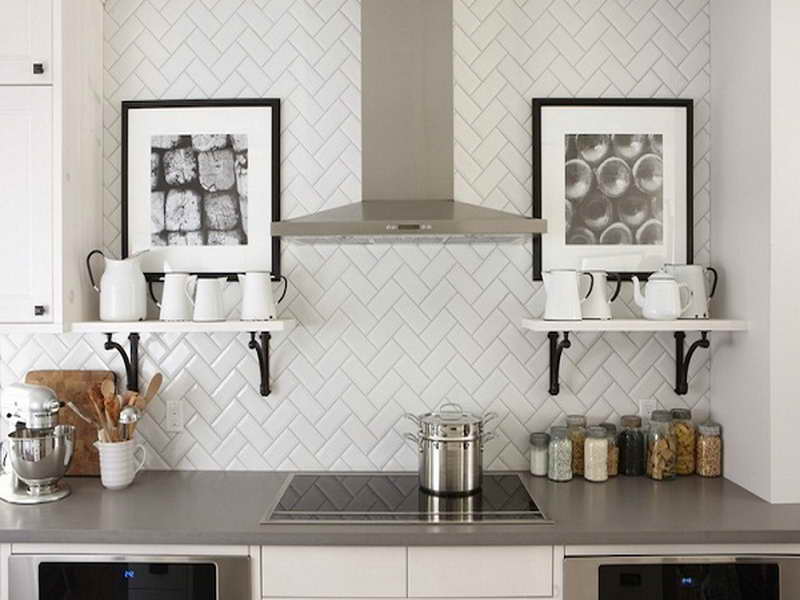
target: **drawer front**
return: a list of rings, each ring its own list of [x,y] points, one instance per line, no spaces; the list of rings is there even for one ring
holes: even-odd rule
[[[262,550],[262,596],[269,597],[317,598],[322,597],[378,598],[406,597],[406,547],[358,547],[264,546]]]
[[[553,548],[549,546],[477,547],[409,547],[408,552],[408,597],[479,598],[551,597],[553,593]]]

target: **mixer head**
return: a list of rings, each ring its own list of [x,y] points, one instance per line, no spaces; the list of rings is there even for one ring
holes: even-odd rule
[[[58,412],[63,405],[53,390],[44,386],[20,383],[15,383],[4,387],[0,393],[0,408],[3,417],[16,428],[26,428],[34,430],[51,429],[57,425],[58,419]]]

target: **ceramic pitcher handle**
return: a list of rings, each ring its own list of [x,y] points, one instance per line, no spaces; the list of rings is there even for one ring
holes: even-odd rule
[[[608,302],[610,304],[618,297],[621,290],[622,280],[621,274],[617,272],[618,273],[609,273],[608,275],[615,278],[617,283],[616,288],[614,292]]]
[[[134,472],[135,474],[142,470],[145,464],[146,460],[146,448],[142,445],[138,445],[134,450],[134,459],[137,452],[141,452],[141,458],[137,460],[137,463]]]
[[[95,280],[93,272],[91,266],[91,259],[95,254],[99,254],[100,256],[105,257],[102,251],[98,249],[95,249],[88,254],[86,258],[86,265],[89,277],[92,287],[95,291],[99,293],[100,289]]]
[[[715,268],[711,267],[706,267],[706,276],[710,272],[713,276],[713,281],[710,293],[709,294],[709,300],[713,297],[715,293],[718,281],[719,275],[718,277],[718,272]]]
[[[590,296],[594,286],[594,277],[592,273],[588,272],[584,272],[579,274],[583,275],[587,275],[590,279],[590,283],[589,288],[584,298],[585,299],[586,299]]]
[[[279,304],[285,297],[288,290],[288,278],[282,275],[280,277],[284,284],[284,288],[283,291],[278,299],[276,303]]]
[[[688,298],[686,304],[681,306],[680,312],[679,316],[683,315],[688,308],[691,303],[694,293],[689,286],[685,283],[678,283],[679,293],[680,296],[680,289],[686,289],[688,293]]]
[[[192,280],[192,278],[188,278],[184,285],[184,292],[189,301],[192,306],[195,306],[195,302],[190,291],[190,286],[197,280]]]
[[[153,287],[153,283],[152,281],[148,281],[148,288],[149,294],[151,298],[155,305],[159,308],[163,307],[162,306],[158,299],[156,298]]]

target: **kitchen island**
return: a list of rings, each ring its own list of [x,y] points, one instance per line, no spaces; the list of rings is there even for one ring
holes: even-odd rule
[[[0,511],[0,543],[115,543],[138,544],[400,546],[727,544],[767,544],[800,543],[800,505],[771,505],[728,480],[688,477],[666,482],[654,482],[642,477],[618,477],[600,485],[578,479],[560,484],[522,473],[522,479],[552,524],[355,524],[259,524],[268,508],[273,505],[289,472],[203,472],[151,471],[142,473],[131,487],[122,491],[106,491],[95,478],[67,478],[74,494],[59,502],[36,506],[3,505]]]

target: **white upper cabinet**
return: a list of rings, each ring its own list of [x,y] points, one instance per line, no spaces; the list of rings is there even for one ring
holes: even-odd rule
[[[0,84],[46,84],[52,82],[53,15],[52,0],[0,0]]]
[[[52,322],[52,278],[46,274],[52,273],[52,222],[51,216],[52,182],[52,89],[48,86],[0,86],[0,158],[0,217],[3,222],[3,233],[0,237],[0,321],[13,322]]]

